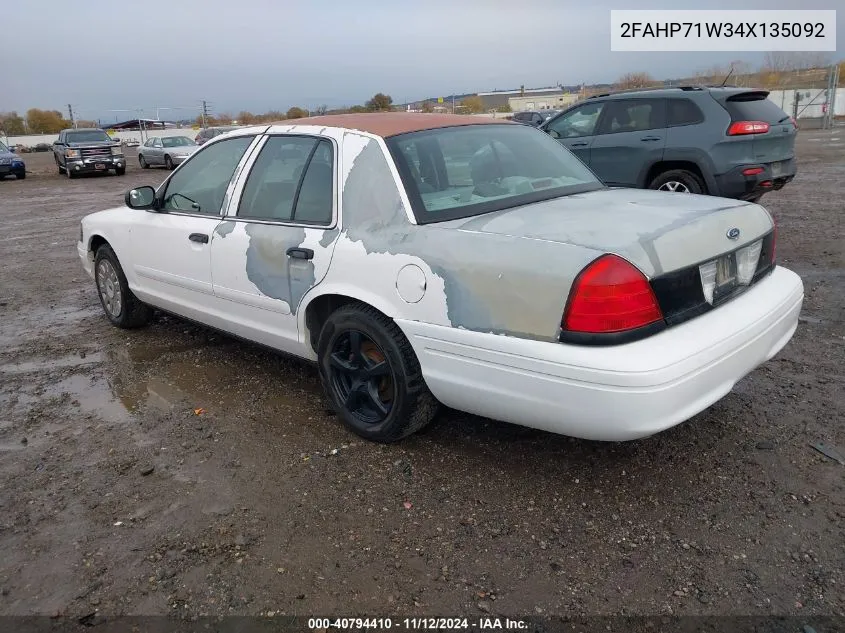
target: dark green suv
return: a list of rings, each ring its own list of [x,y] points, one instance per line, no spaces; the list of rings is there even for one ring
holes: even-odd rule
[[[675,88],[646,89],[597,95],[581,101],[539,126],[571,150],[607,185],[707,194],[756,202],[767,192],[780,189],[794,178],[796,171],[794,145],[798,125],[781,108],[767,99],[769,92],[747,88],[687,86]]]

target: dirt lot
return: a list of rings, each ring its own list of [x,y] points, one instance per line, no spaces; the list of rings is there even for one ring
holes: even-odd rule
[[[4,227],[0,281],[0,615],[49,614],[341,614],[398,615],[569,614],[845,614],[845,468],[808,446],[820,440],[845,452],[845,267],[842,201],[845,172],[845,132],[812,132],[799,136],[800,175],[793,184],[763,200],[779,219],[778,261],[801,274],[807,288],[802,322],[794,339],[780,355],[739,384],[729,396],[686,424],[647,440],[621,444],[588,443],[447,411],[424,433],[392,446],[369,445],[348,434],[325,410],[315,368],[163,315],[146,329],[129,333],[109,326],[76,256],[78,219],[90,212],[120,204],[129,184],[157,184],[166,173],[139,170],[133,156],[126,177],[98,176],[71,181],[56,174],[50,154],[27,154],[28,180],[0,182],[0,214]]]

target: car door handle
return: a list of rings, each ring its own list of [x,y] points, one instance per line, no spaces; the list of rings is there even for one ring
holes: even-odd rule
[[[198,233],[190,233],[188,240],[199,243],[208,243],[209,239],[209,235]]]
[[[579,142],[575,143],[573,143],[572,142],[571,147],[581,147],[589,145],[589,143],[585,142]]]
[[[305,260],[309,260],[313,259],[314,253],[312,249],[307,248],[295,247],[291,247],[286,251],[287,256],[292,258]]]
[[[661,140],[662,137],[649,136],[641,138],[641,141],[657,141]]]

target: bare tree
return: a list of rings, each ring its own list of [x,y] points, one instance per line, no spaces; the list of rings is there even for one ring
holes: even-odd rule
[[[619,79],[613,87],[618,90],[633,89],[654,86],[658,84],[647,72],[634,72],[632,73],[628,73],[619,78]]]
[[[318,115],[324,115],[326,114],[328,109],[326,104],[322,104],[315,109],[315,114]]]

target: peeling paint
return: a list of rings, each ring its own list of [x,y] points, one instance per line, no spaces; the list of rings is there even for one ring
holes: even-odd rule
[[[246,252],[246,269],[247,277],[261,293],[269,297],[286,302],[294,315],[302,297],[315,283],[314,263],[309,260],[299,260],[288,257],[287,249],[300,246],[306,241],[306,232],[305,228],[285,227],[251,223],[244,227],[249,240]]]
[[[235,222],[231,221],[222,221],[215,229],[215,233],[222,238],[224,238],[228,235],[234,230],[235,226]]]
[[[354,158],[351,165],[343,164],[348,171],[343,192],[344,231],[340,239],[362,243],[367,254],[406,255],[441,281],[446,322],[450,325],[476,331],[493,332],[552,341],[556,335],[569,287],[575,273],[594,256],[583,249],[566,245],[518,240],[506,235],[455,230],[451,223],[415,226],[410,223],[384,153],[375,141],[365,139],[364,147],[353,146]],[[406,262],[407,258],[394,258],[389,270],[378,271],[379,278],[384,277],[386,283],[394,284],[398,271]],[[430,302],[435,289],[430,288],[420,303]],[[355,267],[367,268],[366,262],[355,262]],[[337,254],[347,252],[339,245]]]

